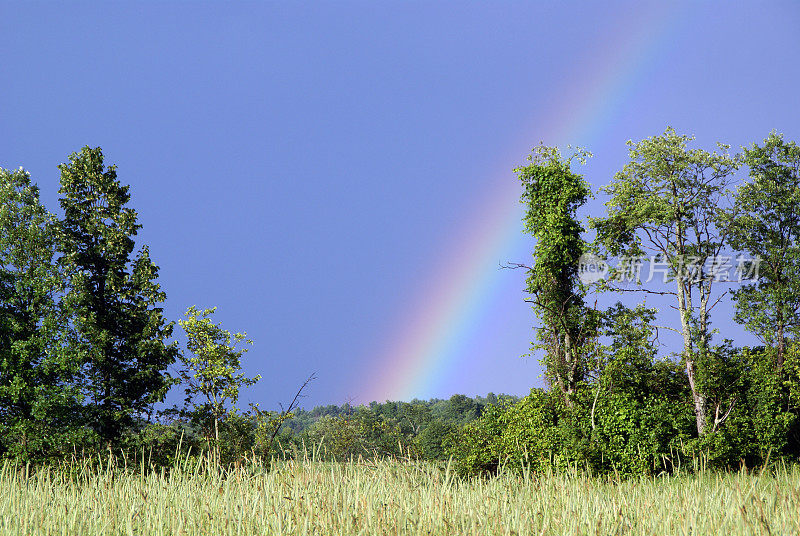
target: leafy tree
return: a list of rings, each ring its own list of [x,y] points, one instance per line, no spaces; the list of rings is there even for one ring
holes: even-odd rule
[[[751,257],[760,259],[758,267],[758,280],[743,286],[733,294],[736,306],[735,320],[745,326],[767,344],[777,344],[777,368],[783,368],[787,333],[796,333],[800,325],[800,206],[800,148],[793,142],[786,142],[781,135],[773,131],[764,141],[764,145],[744,149],[744,161],[750,169],[750,180],[738,189],[735,206],[729,228],[731,245],[736,249],[747,252]]]
[[[591,196],[591,190],[582,176],[573,172],[571,167],[574,160],[583,163],[590,154],[580,149],[567,159],[563,158],[557,149],[541,145],[536,147],[528,157],[529,164],[515,169],[524,189],[521,200],[526,205],[525,232],[535,237],[534,264],[529,270],[526,291],[532,295],[531,301],[541,324],[538,333],[538,343],[533,345],[533,349],[544,349],[546,353],[543,361],[548,379],[558,387],[567,404],[571,406],[571,398],[585,374],[585,343],[595,335],[595,316],[584,304],[584,293],[578,283],[578,270],[579,260],[588,248],[581,235],[585,231],[576,218],[576,211]]]
[[[25,459],[47,455],[57,448],[68,446],[79,434],[79,425],[73,417],[78,406],[78,394],[70,383],[77,371],[60,341],[64,338],[65,324],[57,300],[63,289],[62,272],[54,261],[57,239],[55,219],[39,202],[39,189],[30,181],[29,174],[21,169],[13,171],[0,170],[0,452]]]
[[[495,404],[499,403],[499,398],[494,392],[489,392],[486,397],[476,396],[476,402],[483,406],[487,406],[491,404]]]
[[[187,401],[198,394],[205,398],[205,403],[199,407],[200,414],[210,417],[215,441],[219,441],[219,422],[226,416],[226,403],[235,404],[238,400],[240,387],[254,385],[260,379],[260,375],[248,379],[241,371],[241,358],[249,348],[236,348],[237,344],[243,341],[252,345],[252,341],[246,340],[246,333],[232,333],[213,323],[211,317],[217,308],[199,310],[193,306],[187,310],[185,319],[178,321],[188,337],[187,347],[191,355],[180,358],[186,368],[180,374],[186,385]]]
[[[446,453],[454,458],[456,470],[465,473],[479,473],[494,472],[501,466],[518,468],[524,465],[534,470],[544,470],[548,468],[566,468],[574,462],[574,450],[568,448],[564,427],[559,425],[566,412],[565,401],[560,392],[532,389],[529,395],[516,402],[505,400],[497,405],[488,406],[481,418],[468,424],[449,437],[445,443]]]
[[[432,420],[414,437],[414,443],[422,458],[428,460],[441,460],[447,458],[445,449],[445,445],[448,438],[457,428],[453,425],[442,421]]]
[[[646,292],[673,295],[676,299],[683,340],[683,356],[694,405],[698,435],[706,433],[709,414],[728,415],[718,407],[711,408],[702,368],[710,366],[710,312],[716,302],[712,301],[713,274],[709,272],[708,261],[718,258],[726,242],[725,230],[720,228],[723,210],[722,203],[732,174],[738,167],[738,161],[727,154],[687,148],[687,143],[694,138],[679,135],[670,127],[663,134],[635,143],[628,141],[630,161],[603,190],[610,195],[607,217],[592,220],[592,225],[597,231],[597,240],[606,253],[629,259],[642,257],[647,253],[666,265],[667,274],[674,283],[676,290],[664,292],[641,289]],[[721,151],[727,151],[728,147],[720,144]]]
[[[454,423],[464,423],[472,421],[478,418],[481,412],[481,408],[473,399],[462,394],[453,394],[447,401],[447,408],[443,416],[447,420]]]
[[[422,402],[417,401],[413,403],[402,402],[398,404],[398,414],[396,418],[402,429],[407,429],[412,436],[417,436],[424,429],[426,425],[432,421],[432,413],[430,408]]]
[[[107,442],[117,441],[126,428],[132,426],[135,416],[151,411],[154,403],[162,400],[173,382],[166,370],[175,360],[178,347],[167,342],[174,326],[166,321],[159,303],[167,298],[157,282],[158,268],[151,260],[148,247],[142,247],[136,256],[132,257],[135,246],[134,237],[139,229],[136,212],[127,206],[130,199],[129,188],[118,181],[115,166],[105,167],[101,149],[85,147],[79,153],[70,154],[69,163],[58,165],[61,172],[60,203],[65,215],[60,224],[60,260],[69,277],[69,291],[65,300],[76,334],[73,347],[84,372],[83,390],[87,399],[87,417],[101,439]]]
[[[800,451],[800,422],[797,417],[800,412],[800,393],[797,388],[800,384],[797,373],[798,353],[796,344],[787,344],[784,353],[784,370],[776,369],[776,347],[745,348],[740,354],[741,365],[746,371],[744,381],[737,385],[737,393],[742,400],[725,429],[725,447],[728,452],[727,461],[730,466],[744,458],[750,467],[762,463],[769,458],[774,460],[784,456],[792,456],[795,460]]]
[[[360,407],[354,414],[341,414],[335,417],[327,414],[314,423],[307,433],[308,442],[305,444],[313,446],[320,455],[327,459],[342,461],[360,457],[399,457],[406,453],[411,445],[402,434],[396,424],[386,419],[371,409]]]

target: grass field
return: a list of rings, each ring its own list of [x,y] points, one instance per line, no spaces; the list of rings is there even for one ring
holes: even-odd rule
[[[253,467],[234,469],[226,475],[204,467],[143,475],[110,467],[35,471],[6,464],[0,470],[0,534],[127,535],[269,535],[274,534],[321,535],[364,535],[429,534],[440,535],[639,534],[656,535],[747,534],[800,535],[800,469],[779,469],[769,474],[731,473],[615,481],[578,475],[519,475],[508,472],[489,479],[463,479],[432,465],[382,461],[337,464],[317,462],[279,462],[269,472]]]

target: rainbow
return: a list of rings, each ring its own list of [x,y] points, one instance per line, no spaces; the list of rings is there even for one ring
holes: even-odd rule
[[[483,195],[471,227],[464,230],[443,255],[409,309],[401,315],[402,321],[382,342],[383,346],[376,359],[373,353],[365,362],[376,363],[369,376],[372,382],[365,394],[362,384],[360,402],[376,400],[407,400],[427,397],[443,378],[454,373],[466,334],[485,313],[488,303],[502,280],[497,261],[524,239],[521,230],[522,209],[519,203],[520,187],[508,169],[501,172],[491,191]],[[564,87],[557,87],[558,98],[547,104],[547,114],[537,118],[531,132],[524,133],[529,140],[562,145],[580,140],[583,144],[599,138],[620,108],[634,92],[642,76],[647,73],[678,20],[675,12],[656,7],[654,11],[621,21],[617,41],[608,44],[583,62],[576,63],[576,73],[566,92]]]

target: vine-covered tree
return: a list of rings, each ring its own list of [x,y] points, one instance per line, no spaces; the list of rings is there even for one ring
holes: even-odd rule
[[[84,147],[81,151],[70,155],[69,162],[58,166],[61,172],[60,203],[65,215],[60,225],[61,261],[69,276],[69,292],[65,301],[72,318],[76,335],[74,346],[84,371],[83,389],[87,400],[87,418],[102,441],[114,442],[132,422],[135,416],[151,411],[154,403],[162,400],[173,382],[166,370],[177,358],[177,346],[168,342],[174,324],[166,321],[160,304],[167,297],[157,282],[158,268],[151,260],[146,245],[134,258],[135,236],[139,228],[136,211],[127,206],[130,200],[129,187],[119,183],[115,166],[105,167],[101,148]]]
[[[527,158],[529,164],[515,169],[524,189],[520,200],[526,207],[524,231],[536,238],[533,266],[528,270],[527,291],[532,296],[530,300],[541,323],[534,349],[544,349],[546,353],[543,362],[548,380],[558,387],[568,405],[572,403],[571,397],[585,373],[586,343],[594,336],[596,329],[596,315],[584,305],[584,292],[578,282],[578,269],[580,257],[588,250],[582,235],[584,228],[576,218],[576,210],[584,204],[591,194],[590,187],[581,175],[576,174],[572,169],[573,161],[585,163],[586,158],[591,156],[587,151],[579,149],[568,158],[563,158],[557,148],[538,145]]]

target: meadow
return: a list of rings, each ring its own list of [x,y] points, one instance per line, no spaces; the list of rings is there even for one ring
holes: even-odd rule
[[[630,534],[642,535],[761,534],[800,535],[800,469],[781,467],[766,472],[700,473],[631,479],[601,478],[578,474],[538,474],[503,471],[492,477],[459,478],[448,467],[407,461],[369,460],[333,463],[306,460],[274,462],[269,468],[254,463],[223,472],[205,461],[187,461],[169,471],[129,471],[112,462],[35,469],[7,463],[0,468],[0,533],[7,535],[179,535],[359,535],[457,535]]]

